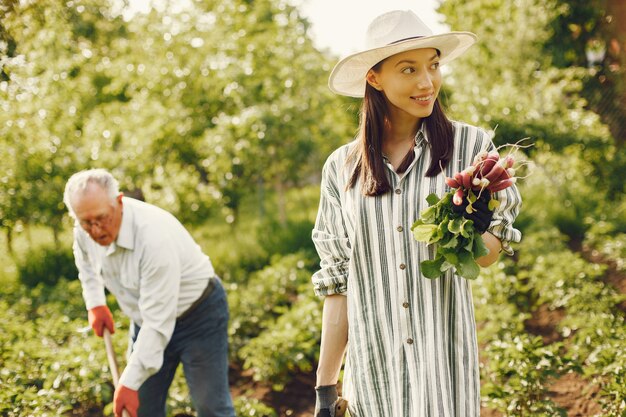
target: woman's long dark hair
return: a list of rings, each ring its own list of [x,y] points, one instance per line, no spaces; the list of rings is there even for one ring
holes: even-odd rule
[[[388,123],[388,110],[386,100],[383,93],[366,83],[366,88],[361,110],[359,133],[359,143],[353,149],[348,157],[347,163],[355,162],[354,169],[348,184],[347,189],[354,187],[360,178],[362,182],[362,193],[367,196],[376,196],[388,192],[391,188],[383,159],[382,148],[385,123]],[[431,155],[431,161],[425,176],[430,177],[437,175],[449,162],[453,153],[454,130],[451,122],[446,116],[437,97],[431,115],[423,119],[428,136]],[[401,166],[407,168],[414,157],[414,152],[409,152],[408,159],[402,162]],[[381,63],[372,68],[376,71]]]

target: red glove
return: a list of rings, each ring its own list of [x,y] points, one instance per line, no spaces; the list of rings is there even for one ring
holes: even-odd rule
[[[107,306],[103,305],[104,306],[98,306],[93,308],[88,311],[88,320],[90,325],[94,331],[97,336],[102,337],[104,327],[106,327],[112,335],[114,332],[114,323],[112,314]]]
[[[125,408],[131,417],[137,417],[137,412],[139,405],[139,400],[138,391],[133,390],[123,385],[119,385],[115,391],[114,396],[114,405],[115,417],[122,417],[122,412]]]

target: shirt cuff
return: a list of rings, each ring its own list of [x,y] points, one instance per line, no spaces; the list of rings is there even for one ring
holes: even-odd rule
[[[501,244],[502,250],[503,252],[510,256],[512,256],[514,255],[514,251],[511,246],[510,241],[506,240],[501,240]]]
[[[105,305],[107,304],[105,296],[104,293],[96,295],[91,295],[84,297],[86,309],[90,310],[95,307]]]
[[[125,369],[120,377],[119,384],[123,385],[133,390],[138,390],[148,377],[149,376],[145,376],[142,370],[139,366],[129,363]]]

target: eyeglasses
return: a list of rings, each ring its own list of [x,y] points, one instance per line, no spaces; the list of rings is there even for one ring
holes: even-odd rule
[[[111,222],[112,216],[112,212],[107,214],[103,214],[98,216],[93,220],[79,220],[79,223],[84,230],[90,230],[94,227],[98,227],[100,229],[107,225]]]

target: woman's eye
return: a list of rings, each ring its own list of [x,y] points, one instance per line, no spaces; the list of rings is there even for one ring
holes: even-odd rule
[[[439,68],[440,64],[439,62],[435,62],[431,65],[431,69],[435,70]]]
[[[410,74],[414,72],[415,72],[414,68],[410,67],[407,67],[402,70],[402,73],[406,74]]]

